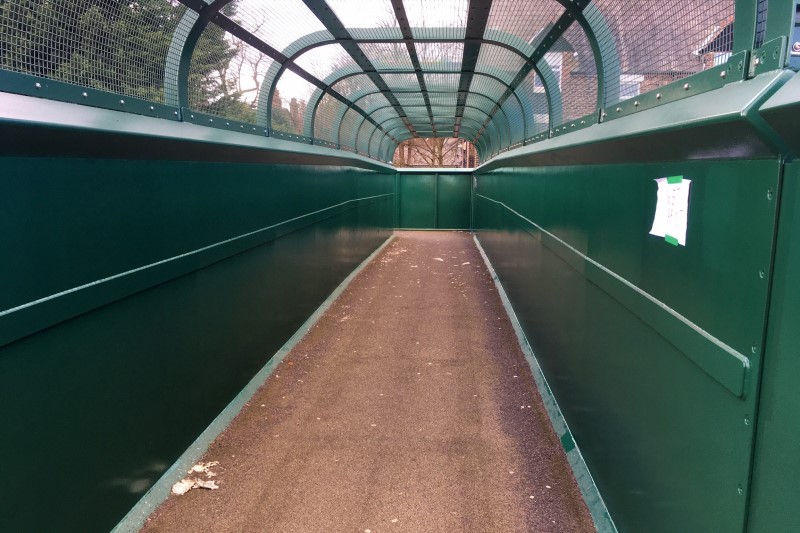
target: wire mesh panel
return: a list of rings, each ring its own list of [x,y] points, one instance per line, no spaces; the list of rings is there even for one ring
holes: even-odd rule
[[[413,67],[407,46],[403,43],[362,43],[358,45],[367,58],[378,71],[405,70],[412,70]]]
[[[197,44],[191,59],[189,74],[189,105],[191,110],[244,122],[255,123],[257,106],[262,82],[267,71],[274,63],[271,58],[233,36],[224,32],[218,26],[208,25]]]
[[[324,81],[326,84],[344,75],[361,72],[361,69],[353,59],[340,44],[329,44],[312,48],[296,58],[295,63],[318,79]]]
[[[467,97],[466,102],[467,106],[479,109],[488,115],[496,104],[496,100],[478,92],[470,92]]]
[[[706,0],[702,1],[664,0],[657,2],[625,2],[618,0],[595,0],[595,4],[605,18],[612,32],[619,55],[619,67],[620,89],[617,101],[624,100],[725,62],[732,52],[733,40],[734,0]],[[565,102],[565,112],[570,107]]]
[[[345,113],[340,126],[339,132],[340,144],[344,147],[355,151],[355,138],[357,131],[357,129],[364,117],[351,108]]]
[[[358,152],[364,154],[369,154],[369,146],[370,136],[375,129],[375,126],[365,119],[358,129],[355,145]]]
[[[456,42],[446,42],[442,43],[415,43],[415,47],[422,71],[460,71],[464,52],[464,44]]]
[[[468,0],[404,0],[404,5],[409,23],[412,28],[412,36],[417,39],[461,39],[465,38],[468,7]]]
[[[183,6],[163,0],[144,0],[136,2],[122,2],[115,0],[51,0],[47,1],[5,0],[0,3],[0,69],[31,74],[56,80],[164,103],[164,71],[168,50],[175,31],[185,11]],[[215,45],[225,50],[229,45],[218,38]]]
[[[388,99],[381,93],[371,93],[353,101],[355,105],[356,105],[366,112],[371,114],[375,109],[384,108],[388,108],[393,115],[394,116],[398,116],[392,107],[391,109]]]
[[[511,96],[502,104],[501,108],[505,113],[508,119],[511,132],[511,144],[515,144],[524,141],[526,137],[526,118],[523,110],[520,104],[515,97]]]
[[[507,86],[500,82],[490,77],[476,73],[473,77],[470,88],[470,91],[486,95],[496,102],[503,93],[507,90]]]
[[[380,157],[380,145],[386,133],[376,129],[370,137],[368,151],[369,154],[374,157]]]
[[[425,73],[423,76],[427,89],[431,91],[442,91],[457,92],[460,79],[460,74],[445,74],[439,73],[433,74]]]
[[[403,93],[397,92],[399,93],[393,93],[396,99],[408,114],[408,111],[407,107],[416,106],[421,108],[426,109],[425,102],[421,93],[417,92],[413,93],[409,92]]]
[[[388,119],[392,119],[396,118],[400,121],[399,117],[393,107],[389,107],[387,103],[387,105],[370,112],[370,114],[376,122],[381,123],[387,121]]]
[[[562,38],[556,41],[544,57],[557,79],[561,92],[563,111],[563,121],[569,121],[593,113],[597,108],[597,71],[594,55],[588,39],[583,29],[577,24],[572,24],[567,30]]]
[[[367,74],[360,74],[354,76],[348,77],[333,84],[331,88],[349,100],[354,101],[366,94],[379,91]]]
[[[487,40],[495,40],[513,46],[529,57],[533,52],[535,47],[563,13],[565,9],[559,3],[553,0],[544,0],[520,2],[519,0],[493,0],[484,36]]]
[[[370,0],[366,2],[354,2],[350,0],[327,0],[327,4],[338,18],[347,28],[353,38],[358,39],[378,39],[382,38],[401,39],[402,35],[390,0]]]
[[[529,137],[545,131],[549,128],[549,116],[547,98],[543,84],[536,73],[532,70],[518,87],[516,91],[521,101],[526,119]]]
[[[333,143],[338,143],[338,117],[344,112],[345,104],[326,93],[321,99],[317,109],[314,121],[314,129],[313,136],[318,139]]]
[[[493,75],[501,79],[507,84],[511,83],[522,67],[526,64],[526,60],[519,55],[505,48],[496,45],[484,44],[481,47],[476,66],[476,71]]]
[[[307,104],[315,86],[290,71],[285,71],[278,81],[271,103],[272,117],[270,127],[276,131],[302,135],[304,131]]]
[[[288,56],[292,55],[305,46],[333,39],[333,37],[302,0],[271,0],[267,2],[260,0],[236,0],[224,7],[222,12],[264,42]]]
[[[429,100],[432,106],[438,106],[449,107],[456,108],[458,98],[456,93],[430,93],[429,96]]]
[[[385,73],[382,76],[383,80],[391,91],[421,91],[418,79],[415,74]]]

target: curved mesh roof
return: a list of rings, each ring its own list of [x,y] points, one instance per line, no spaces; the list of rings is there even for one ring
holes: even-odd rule
[[[256,126],[252,130],[274,136],[344,149],[389,162],[397,144],[407,138],[436,136],[461,137],[476,143],[483,161],[499,152],[555,134],[561,124],[600,114],[602,109],[725,62],[733,51],[734,0],[658,0],[268,0],[54,0],[46,2],[7,0],[0,3],[0,70],[17,72],[183,108],[182,116],[209,115]]]

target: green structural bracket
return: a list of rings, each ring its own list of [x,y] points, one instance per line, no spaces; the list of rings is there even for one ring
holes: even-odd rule
[[[730,83],[743,80],[746,76],[747,52],[740,52],[730,57],[726,64],[717,66],[663,86],[659,88],[618,103],[601,111],[600,122],[606,122],[660,106],[721,88]]]
[[[251,123],[237,121],[218,116],[201,113],[184,108],[182,111],[183,121],[188,123],[236,132],[267,136],[269,135],[268,130]]]
[[[784,35],[763,44],[763,46],[757,49],[752,51],[749,67],[749,76],[754,77],[763,73],[784,68],[787,60],[787,39]]]
[[[633,284],[582,253],[564,241],[500,201],[478,194],[478,198],[496,204],[517,218],[522,228],[565,262],[624,306],[673,345],[692,362],[736,397],[744,399],[750,371],[749,359],[663,303]]]
[[[666,178],[668,184],[678,184],[682,183],[683,179],[683,176],[671,176]]]
[[[591,113],[555,127],[551,133],[551,137],[561,136],[569,133],[590,127],[598,123],[598,113]]]
[[[98,108],[119,111],[156,118],[160,118],[175,121],[181,120],[178,108],[170,105],[166,105],[96,89],[76,85],[60,81],[22,73],[0,70],[0,91],[68,103],[79,104]]]

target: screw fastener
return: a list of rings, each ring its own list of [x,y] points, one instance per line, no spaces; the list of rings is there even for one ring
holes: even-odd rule
[[[39,82],[35,83],[35,88],[38,90],[42,88],[42,87],[41,83],[37,83]]]
[[[723,80],[724,79],[727,77],[727,72],[728,71],[724,70],[720,72],[720,76]]]
[[[660,100],[661,98],[662,100],[662,95],[661,93],[657,93],[656,95],[656,99]]]
[[[686,85],[685,83],[683,87],[684,89],[685,90],[689,90],[691,88],[690,84],[686,83]]]

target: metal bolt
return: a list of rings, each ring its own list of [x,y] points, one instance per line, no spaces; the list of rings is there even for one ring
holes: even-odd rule
[[[662,100],[662,95],[661,93],[657,93],[656,95],[656,99],[660,100],[661,98]]]
[[[750,424],[750,420],[749,416],[746,415],[744,418],[744,423],[745,425],[749,425]]]
[[[722,70],[720,73],[720,77],[723,79],[725,79],[727,76],[727,72],[726,70]]]
[[[766,275],[765,270],[762,269],[758,271],[759,278],[764,279]]]
[[[744,491],[743,487],[740,483],[737,488],[737,491],[739,495],[743,495]]]
[[[125,105],[125,101],[124,100],[120,100],[119,103],[122,107],[123,106]]]
[[[213,119],[209,119],[209,123],[213,123]]]
[[[607,117],[607,113],[603,112],[601,115],[601,118],[605,118]]]
[[[88,93],[83,91],[82,96],[84,99],[88,98]]]
[[[576,127],[575,126],[575,124],[573,123],[569,126],[572,128]]]
[[[634,104],[635,107],[639,107],[640,104],[639,101],[635,101]]]
[[[42,88],[42,87],[41,83],[37,83],[39,82],[35,83],[35,88],[38,90]]]
[[[226,122],[226,126],[230,126],[230,123],[228,122]]]
[[[154,106],[150,106],[149,109],[152,111],[154,111]]]
[[[585,120],[581,120],[581,124],[586,124],[586,121]]]
[[[773,199],[774,195],[773,191],[770,189],[768,189],[767,194],[767,199],[771,201]]]
[[[193,114],[189,116],[191,117],[190,118],[194,119],[195,118]]]
[[[754,63],[757,67],[758,66],[761,64],[761,59],[757,57],[758,58],[755,58]]]
[[[758,350],[757,344],[756,346],[755,344],[751,346],[751,352],[754,354],[756,354]]]
[[[690,84],[686,83],[686,85],[685,83],[683,87],[684,89],[685,90],[689,90],[691,88]]]
[[[173,112],[174,116],[178,116],[178,111],[175,111]]]
[[[622,111],[622,108],[621,107],[617,107],[616,110],[617,114],[618,113]]]

